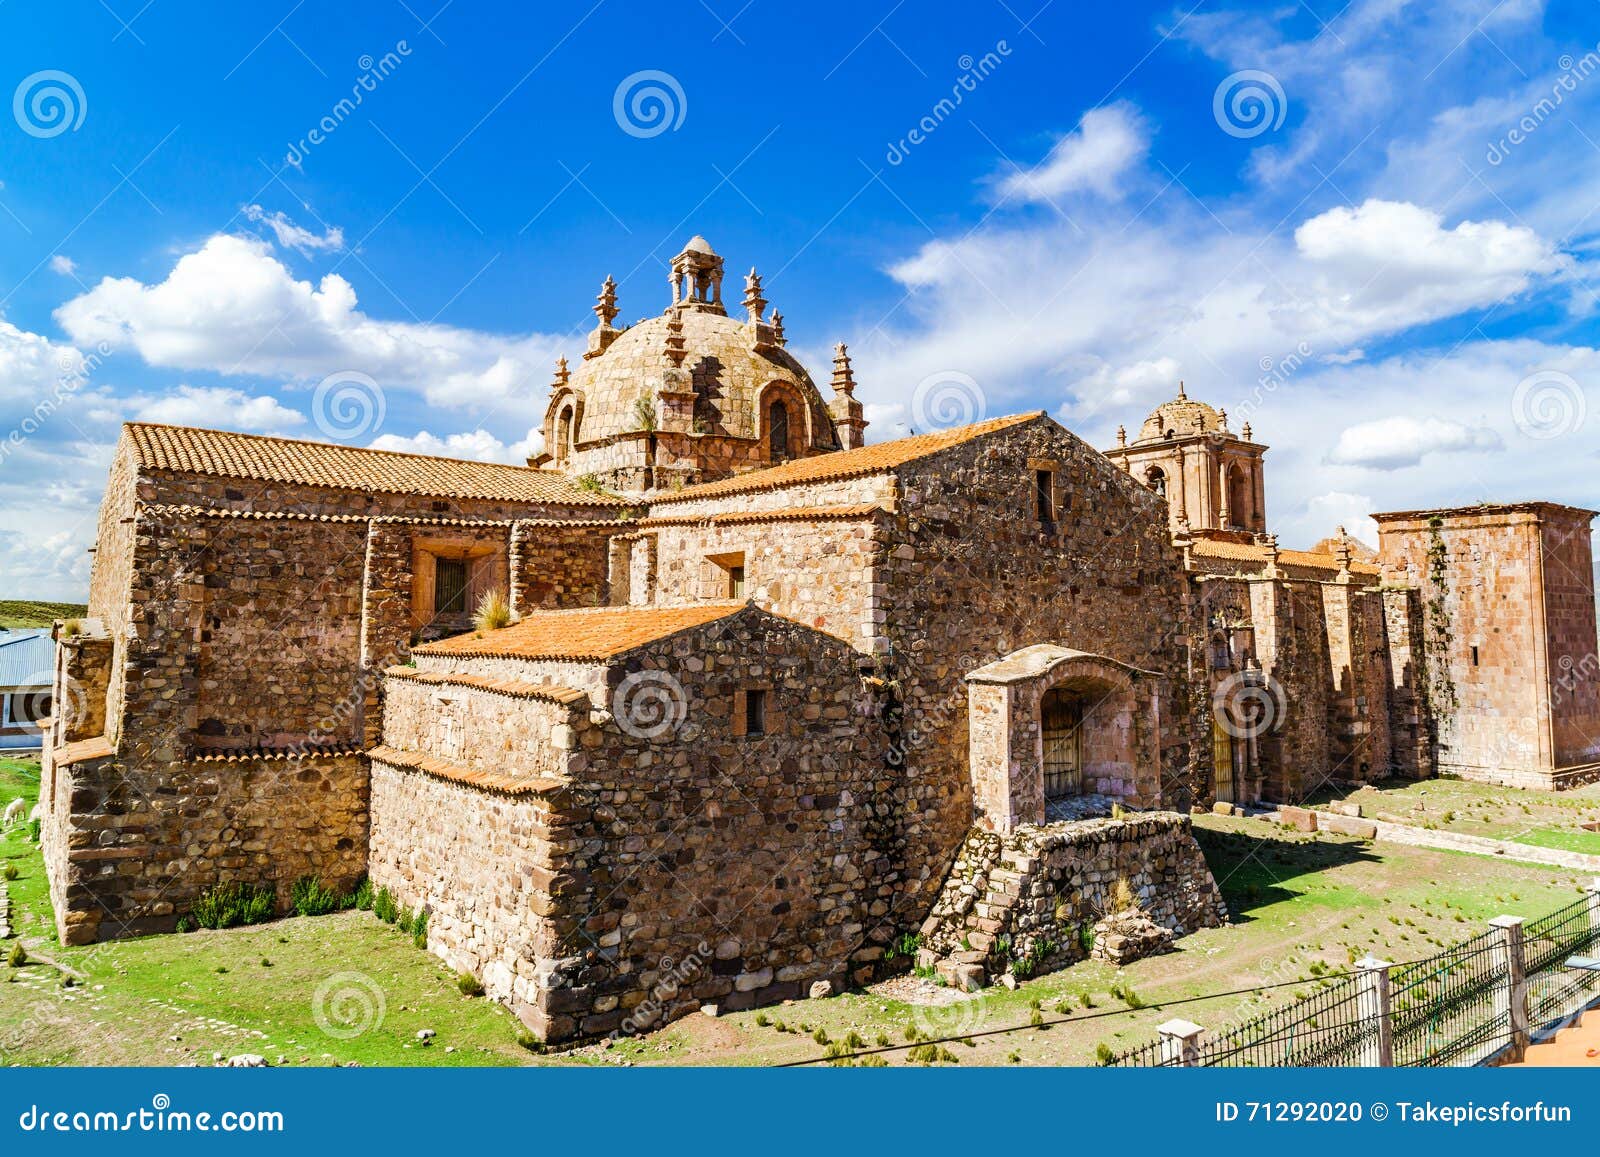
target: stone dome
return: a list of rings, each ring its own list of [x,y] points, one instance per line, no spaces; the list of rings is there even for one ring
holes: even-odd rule
[[[758,435],[757,404],[765,387],[774,382],[785,382],[802,396],[811,413],[810,425],[823,445],[833,444],[832,426],[822,397],[806,369],[783,347],[767,344],[756,346],[750,326],[718,312],[684,309],[676,311],[681,324],[684,350],[683,369],[689,372],[696,396],[696,415],[707,427],[700,432],[754,440]],[[636,323],[616,336],[600,355],[580,362],[571,372],[568,387],[581,399],[581,419],[574,440],[584,444],[640,429],[639,399],[653,397],[668,366],[669,313]]]
[[[1168,437],[1183,437],[1225,430],[1225,422],[1221,414],[1209,404],[1188,399],[1181,384],[1178,397],[1158,406],[1145,420],[1135,444],[1164,440]]]

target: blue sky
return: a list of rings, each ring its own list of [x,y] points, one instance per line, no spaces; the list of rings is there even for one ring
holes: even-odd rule
[[[1600,408],[1593,259],[1600,218],[1600,21],[1592,2],[1312,0],[1297,4],[1089,5],[1029,0],[781,5],[772,0],[522,6],[424,0],[210,6],[168,0],[0,6],[0,217],[0,592],[7,597],[83,597],[99,492],[120,421],[141,418],[516,461],[536,444],[554,357],[580,353],[601,279],[616,276],[624,322],[655,314],[667,303],[666,262],[692,233],[704,233],[739,274],[756,265],[798,355],[825,381],[832,342],[849,341],[874,439],[963,418],[1043,408],[1098,446],[1186,383],[1268,444],[1268,516],[1287,544],[1304,544],[1375,509],[1534,497],[1594,505]]]

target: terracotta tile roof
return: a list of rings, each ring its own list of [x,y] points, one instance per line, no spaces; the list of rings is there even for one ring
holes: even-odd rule
[[[632,523],[614,525],[645,529],[667,526],[696,525],[720,525],[796,521],[816,521],[862,519],[886,512],[882,506],[872,503],[833,506],[785,508],[773,511],[734,511],[711,514],[695,514],[644,518]]]
[[[678,607],[612,607],[530,612],[514,625],[490,632],[470,632],[414,648],[413,654],[420,656],[495,657],[600,663],[656,640],[736,614],[750,604],[742,602],[717,602]]]
[[[1267,547],[1257,543],[1240,543],[1222,540],[1200,538],[1193,542],[1192,551],[1195,557],[1225,559],[1265,566],[1268,558]],[[1316,552],[1279,549],[1278,556],[1280,566],[1296,567],[1338,573],[1338,564],[1333,555]],[[1353,559],[1351,567],[1352,573],[1375,576],[1381,575],[1380,567],[1367,562]]]
[[[240,433],[146,423],[127,423],[124,428],[141,468],[270,482],[292,483],[376,492],[598,506],[617,506],[618,499],[580,489],[560,474],[523,467],[377,450]]]
[[[212,763],[221,762],[232,763],[300,759],[329,758],[358,756],[364,753],[362,745],[344,744],[308,744],[285,747],[251,747],[200,749],[193,754],[192,761],[198,763]]]
[[[974,424],[862,447],[854,450],[838,451],[792,461],[719,481],[693,486],[652,499],[652,506],[678,502],[825,481],[840,480],[882,472],[988,434],[1043,417],[1044,410],[1024,414],[1001,417]]]
[[[442,672],[428,672],[405,666],[389,667],[384,673],[387,677],[432,685],[470,688],[522,699],[534,699],[573,706],[587,703],[588,694],[580,689],[561,686],[510,680],[500,680],[477,676]]]
[[[563,787],[563,781],[550,778],[517,776],[479,770],[431,756],[381,745],[369,749],[367,754],[370,759],[395,767],[423,772],[448,781],[507,794],[546,794]]]

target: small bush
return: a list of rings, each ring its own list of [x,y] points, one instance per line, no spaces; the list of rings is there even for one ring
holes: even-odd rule
[[[457,989],[463,995],[469,997],[477,997],[482,996],[485,990],[481,982],[470,972],[461,972],[457,978]]]
[[[516,1035],[516,1043],[528,1051],[536,1053],[543,1053],[546,1047],[543,1041],[529,1030],[525,1028],[520,1028]]]
[[[771,1023],[770,1018],[764,1013],[759,1013],[755,1018],[755,1024],[760,1027],[768,1027]]]
[[[374,899],[374,893],[370,882],[366,877],[362,877],[351,894],[342,898],[340,906],[347,909],[352,908],[359,910],[372,910]]]
[[[1115,1053],[1107,1043],[1103,1041],[1096,1044],[1095,1057],[1096,1064],[1103,1067],[1108,1065],[1114,1059]]]
[[[883,1057],[875,1055],[871,1055],[860,1058],[857,1062],[858,1067],[888,1067],[888,1062]]]
[[[411,929],[416,947],[420,949],[427,949],[427,938],[428,916],[425,910],[420,910],[413,916]]]
[[[396,899],[391,891],[386,887],[381,887],[373,898],[372,910],[379,919],[390,924],[396,923],[399,915],[399,907]]]
[[[174,931],[181,934],[194,931],[195,926],[188,915],[178,918]]]
[[[273,916],[275,896],[273,888],[234,881],[218,885],[206,891],[192,905],[189,917],[199,927],[219,929],[264,922]]]
[[[38,843],[41,837],[41,821],[38,819],[31,819],[28,825],[28,837],[31,842]]]
[[[824,1028],[818,1028],[813,1035],[814,1041],[819,1045],[825,1046],[830,1044],[830,1039],[828,1034]]]
[[[512,620],[511,609],[505,594],[498,589],[491,589],[482,595],[477,605],[473,618],[474,627],[480,631],[496,630],[508,626]]]
[[[20,872],[16,865],[12,863],[7,863],[0,871],[0,875],[3,875],[4,879],[8,881],[14,881],[19,877]]]
[[[291,889],[291,901],[293,909],[297,914],[308,917],[321,916],[337,911],[340,905],[340,896],[314,876],[302,876],[294,882]]]
[[[852,1029],[847,1036],[845,1043],[850,1049],[858,1049],[866,1047],[866,1041],[858,1032]]]
[[[7,962],[11,968],[20,968],[28,963],[28,955],[22,943],[18,941],[13,944],[7,958]]]

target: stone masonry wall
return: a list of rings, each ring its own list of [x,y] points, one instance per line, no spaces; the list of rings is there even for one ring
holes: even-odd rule
[[[1086,929],[1118,909],[1114,894],[1123,886],[1146,915],[1178,936],[1226,923],[1229,914],[1194,837],[1188,816],[1169,812],[1140,812],[1124,818],[1081,820],[1020,828],[1006,837],[975,828],[967,837],[938,898],[920,930],[924,960],[950,959],[960,963],[981,964],[990,978],[1009,971],[1021,978],[1084,958]]]
[[[293,880],[311,874],[340,889],[349,889],[367,871],[368,779],[363,757],[353,754],[291,758],[210,757],[169,762],[108,757],[54,767],[53,798],[47,812],[45,845],[59,934],[64,945],[172,930],[200,893],[217,884],[235,880],[274,886],[280,912],[286,909]]]
[[[907,864],[899,918],[912,927],[924,917],[972,822],[972,790],[967,768],[968,728],[965,673],[1029,644],[1054,643],[1173,676],[1164,680],[1161,793],[1167,806],[1188,806],[1191,751],[1184,670],[1187,650],[1181,558],[1169,543],[1164,502],[1074,436],[1042,417],[901,467],[896,526],[877,582],[883,591],[874,608],[884,613],[885,658],[882,675],[897,690],[891,738],[905,771],[904,836]],[[1041,525],[1034,505],[1037,469],[1053,469],[1056,522]]]

